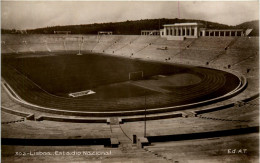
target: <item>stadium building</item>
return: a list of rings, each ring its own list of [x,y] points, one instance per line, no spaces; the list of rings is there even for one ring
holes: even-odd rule
[[[161,37],[164,37],[168,39],[166,40],[183,40],[186,38],[195,38],[207,36],[220,37],[239,37],[246,36],[253,30],[251,29],[246,30],[240,29],[211,29],[203,28],[202,29],[203,25],[199,23],[176,23],[174,24],[169,24],[163,25],[164,27],[161,31]]]
[[[142,30],[141,33],[141,35],[160,35],[160,30]]]
[[[30,34],[24,35],[2,34],[1,39],[2,70],[1,93],[1,124],[2,162],[36,162],[40,161],[49,162],[58,162],[75,161],[90,162],[94,160],[109,162],[165,162],[257,162],[259,158],[258,146],[259,138],[259,89],[259,53],[259,37],[241,37],[247,35],[244,30],[220,30],[204,29],[199,23],[165,24],[164,29],[160,31],[161,35],[113,35],[109,32],[99,32],[103,35],[76,35]]]

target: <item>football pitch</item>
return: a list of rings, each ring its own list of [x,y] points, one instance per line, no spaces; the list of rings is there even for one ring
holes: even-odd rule
[[[52,108],[65,110],[88,111],[117,111],[136,110],[143,109],[145,104],[148,108],[153,108],[182,105],[207,100],[221,96],[235,89],[239,83],[239,79],[234,75],[222,71],[198,67],[188,66],[158,62],[146,61],[138,59],[132,59],[92,53],[84,52],[83,55],[79,55],[63,52],[49,54],[45,53],[33,54],[28,53],[22,54],[4,55],[2,58],[2,76],[21,98],[28,102],[41,106]],[[70,94],[81,94],[85,91],[94,93],[71,97]],[[143,104],[146,97],[147,103]]]

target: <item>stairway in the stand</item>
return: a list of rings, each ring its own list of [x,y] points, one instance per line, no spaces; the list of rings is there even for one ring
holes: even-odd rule
[[[117,138],[120,143],[120,148],[131,148],[132,146],[132,140],[128,137],[127,136],[122,130],[121,128],[117,117],[114,117],[110,118],[110,124],[112,135],[112,137]]]
[[[113,138],[117,138],[120,143],[119,145],[119,149],[122,153],[124,157],[122,160],[126,159],[127,160],[131,158],[140,158],[140,157],[144,159],[144,162],[152,162],[150,163],[160,162],[164,163],[165,162],[169,162],[169,160],[163,157],[161,157],[150,152],[144,149],[140,148],[138,148],[136,144],[133,144],[131,138],[125,134],[120,125],[117,117],[111,117],[110,120],[110,126]]]

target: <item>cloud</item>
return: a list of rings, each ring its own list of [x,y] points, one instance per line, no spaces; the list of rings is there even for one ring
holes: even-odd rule
[[[247,21],[259,19],[259,7],[258,1],[232,1],[226,2],[222,1],[218,2],[210,1],[212,2],[195,2],[193,3],[183,2],[182,5],[184,17],[188,17],[193,18],[202,19],[210,21],[217,22],[230,25],[236,25],[244,22]]]
[[[233,1],[227,2],[221,1],[223,2],[187,1],[149,1],[109,1],[105,2],[95,1],[79,1],[75,2],[71,1],[47,1],[43,2],[31,1],[3,1],[1,9],[2,17],[1,16],[2,28],[10,28],[23,29],[44,27],[48,26],[63,25],[86,24],[108,22],[114,22],[130,20],[161,18],[176,18],[199,19],[222,23],[230,25],[238,24],[246,21],[258,19],[258,1],[247,1],[237,2]]]

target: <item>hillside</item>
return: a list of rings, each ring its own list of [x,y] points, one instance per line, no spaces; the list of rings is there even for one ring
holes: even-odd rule
[[[56,31],[71,31],[72,34],[97,34],[98,31],[111,31],[114,33],[112,34],[121,35],[140,35],[142,29],[143,30],[149,30],[162,29],[164,24],[172,24],[177,23],[194,22],[201,23],[206,28],[223,29],[238,28],[238,26],[230,26],[223,24],[201,20],[187,19],[166,19],[162,18],[164,19],[153,19],[139,20],[120,22],[114,22],[94,24],[75,25],[61,26],[57,26],[27,30],[27,33],[32,34],[53,34],[55,30]],[[252,28],[251,25],[255,25],[255,23],[249,24],[251,23],[245,23],[241,24],[240,24],[239,28]],[[14,30],[6,30],[2,29],[2,33],[15,33]],[[256,32],[255,32],[251,34],[258,35],[258,28],[257,28]]]
[[[249,29],[253,29],[253,30],[250,34],[249,36],[259,36],[259,20],[255,20],[253,21],[245,22],[234,27],[237,27],[235,28]]]

